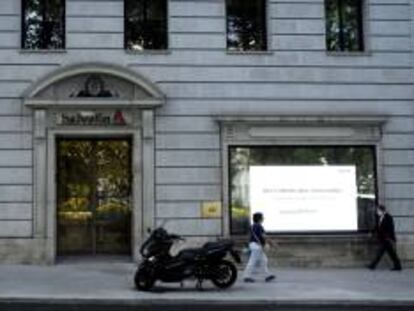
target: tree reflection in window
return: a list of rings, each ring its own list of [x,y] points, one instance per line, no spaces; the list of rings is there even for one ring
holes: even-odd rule
[[[65,0],[22,0],[22,49],[61,49],[65,48]]]
[[[230,147],[230,208],[231,230],[233,234],[244,234],[248,232],[250,220],[249,179],[249,168],[256,165],[262,166],[333,165],[355,165],[357,174],[358,204],[358,229],[361,231],[371,230],[374,223],[374,211],[373,207],[377,199],[376,189],[375,148],[368,146],[273,146],[271,147]]]
[[[327,50],[332,51],[364,51],[363,36],[362,0],[325,0],[326,22],[326,38]]]
[[[62,139],[57,141],[57,168],[58,240],[58,250],[60,254],[81,253],[94,254],[98,253],[129,254],[130,248],[132,203],[131,198],[131,142],[127,139],[113,139],[96,140],[82,139]]]
[[[252,0],[248,1],[244,0],[227,0],[226,4],[227,8],[227,47],[229,50],[244,51],[259,51],[267,49],[266,20],[266,0]]]
[[[166,49],[168,48],[167,32],[167,0],[125,0],[125,48],[138,51],[147,49],[151,50]]]

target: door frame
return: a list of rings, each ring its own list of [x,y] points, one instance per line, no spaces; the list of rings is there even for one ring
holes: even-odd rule
[[[145,235],[146,230],[152,228],[155,223],[155,110],[166,103],[166,97],[156,84],[144,77],[136,70],[131,70],[126,66],[100,62],[83,62],[62,66],[39,79],[22,93],[22,104],[32,112],[33,134],[33,216],[32,233],[33,239],[38,241],[42,248],[40,257],[42,261],[49,264],[54,264],[56,257],[56,236],[55,205],[56,195],[54,187],[55,181],[55,162],[54,155],[55,149],[54,140],[56,135],[101,135],[105,136],[129,134],[133,136],[133,149],[134,201],[133,258],[136,262],[140,258],[138,244]],[[101,124],[104,129],[98,130],[99,124],[78,124],[83,129],[77,132],[75,125],[68,126],[74,131],[64,131],[65,124],[60,124],[54,117],[52,113],[69,110],[74,111],[108,111],[121,110],[132,119],[132,123],[121,126],[117,124]],[[105,83],[106,87],[113,91],[113,96],[109,98],[95,97],[82,97],[72,96],[86,89],[86,80],[91,74],[101,76]],[[61,127],[61,131],[53,130]]]
[[[48,262],[54,263],[57,257],[57,155],[56,157],[57,148],[56,143],[58,139],[73,138],[85,139],[90,138],[121,138],[126,137],[130,138],[131,144],[131,166],[132,174],[131,188],[132,186],[131,201],[132,208],[131,221],[131,249],[132,257],[135,261],[139,256],[139,245],[142,241],[143,229],[143,223],[142,184],[142,148],[141,129],[135,129],[131,130],[125,129],[69,129],[49,129],[47,136],[47,163],[46,167],[47,171],[47,195],[46,193],[47,235],[46,247]]]

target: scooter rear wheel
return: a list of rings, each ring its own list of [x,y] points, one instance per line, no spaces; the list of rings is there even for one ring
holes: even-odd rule
[[[155,280],[150,274],[148,270],[144,268],[139,268],[136,272],[134,278],[134,282],[137,289],[143,291],[148,291],[154,286]]]
[[[212,272],[211,279],[212,283],[217,287],[221,289],[225,289],[228,288],[234,284],[237,278],[237,269],[233,263],[231,262],[226,260],[222,260],[212,267],[211,268],[211,274]]]

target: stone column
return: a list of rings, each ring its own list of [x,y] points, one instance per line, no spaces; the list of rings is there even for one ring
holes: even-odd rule
[[[148,109],[142,111],[143,143],[142,141],[143,169],[142,187],[143,191],[143,224],[144,236],[148,229],[153,229],[155,225],[155,175],[155,150],[154,127],[154,114],[153,110]]]
[[[47,189],[46,185],[47,179],[47,155],[46,114],[46,110],[34,110],[34,153],[33,157],[34,173],[34,226],[33,232],[36,239],[46,239],[46,193]]]

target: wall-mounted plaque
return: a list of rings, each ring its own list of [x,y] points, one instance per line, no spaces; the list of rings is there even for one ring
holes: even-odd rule
[[[222,210],[220,201],[205,201],[207,202],[202,202],[201,209],[202,218],[220,218],[222,215],[221,210]]]

